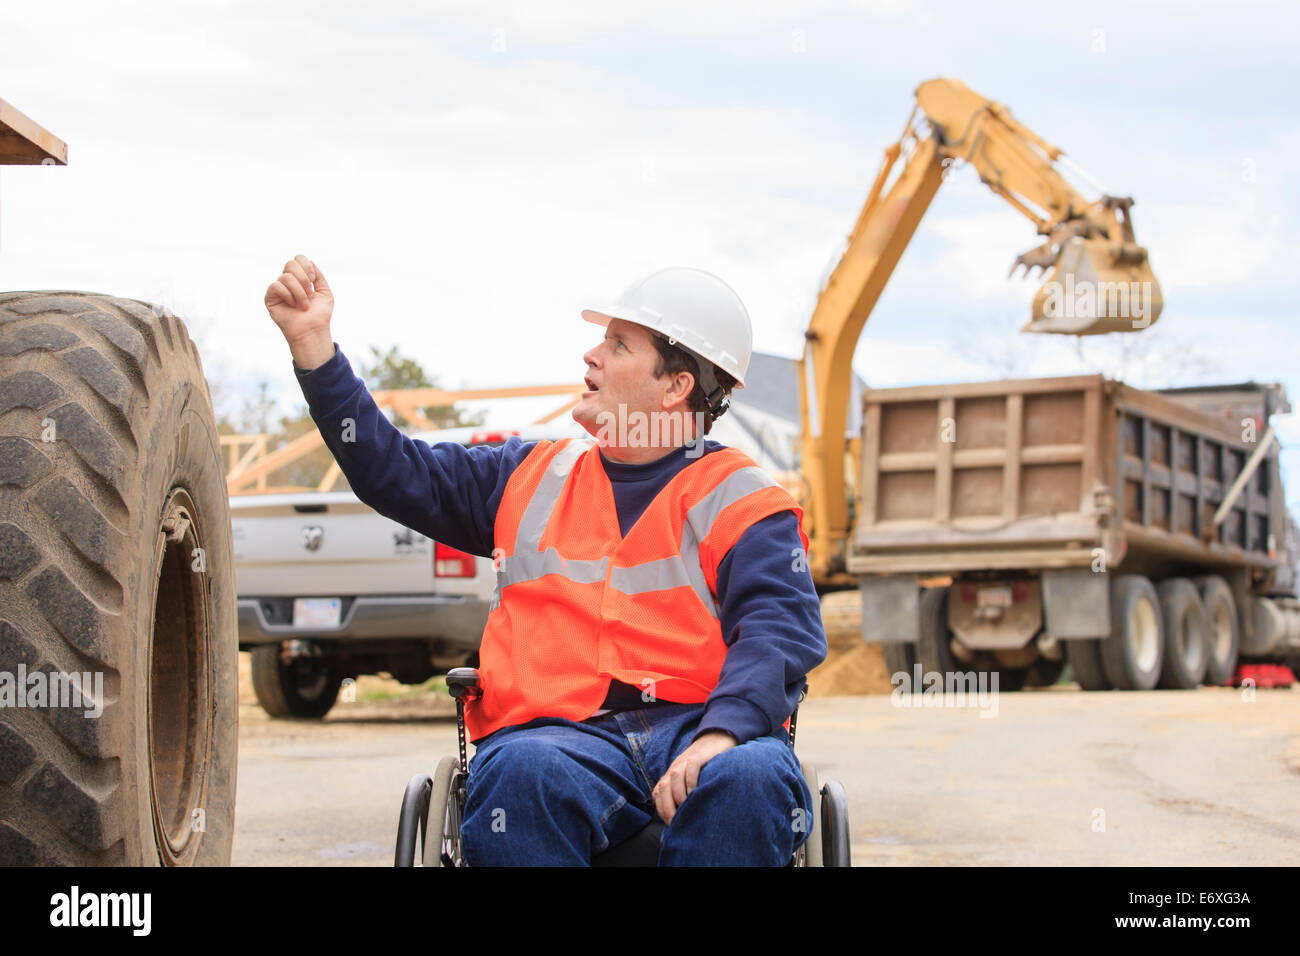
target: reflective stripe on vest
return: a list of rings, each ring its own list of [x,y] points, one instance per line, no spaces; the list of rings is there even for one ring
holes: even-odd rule
[[[610,557],[582,560],[566,559],[554,547],[540,550],[541,537],[553,513],[567,476],[578,458],[594,443],[576,440],[559,452],[545,473],[520,522],[512,554],[502,560],[490,608],[498,607],[502,587],[554,573],[576,583],[599,583],[609,574],[609,587],[626,594],[639,594],[689,585],[716,620],[720,613],[700,563],[699,545],[708,535],[720,512],[752,492],[769,487],[779,487],[777,482],[758,466],[743,468],[735,472],[687,512],[678,555],[630,566],[609,568]]]

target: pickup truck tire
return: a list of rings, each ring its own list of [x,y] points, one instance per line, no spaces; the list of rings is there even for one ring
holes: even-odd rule
[[[1209,626],[1205,609],[1195,586],[1189,579],[1171,578],[1160,582],[1157,588],[1164,620],[1165,642],[1164,659],[1159,681],[1159,687],[1170,689],[1192,689],[1199,686],[1205,674],[1209,647]]]
[[[916,660],[921,666],[923,681],[930,672],[938,673],[946,686],[946,675],[956,669],[950,646],[951,634],[947,624],[947,586],[923,589],[919,599],[920,632],[916,647]],[[912,693],[921,693],[924,687],[912,687]]]
[[[1106,674],[1102,661],[1100,647],[1101,639],[1071,639],[1065,642],[1067,660],[1082,691],[1102,691],[1112,689],[1113,686]]]
[[[48,696],[42,706],[0,707],[0,862],[43,865],[229,865],[236,789],[238,703],[236,610],[230,522],[221,451],[199,355],[180,318],[137,301],[75,292],[0,293],[0,662],[66,680],[87,674],[60,702]]]
[[[1226,580],[1216,575],[1194,578],[1194,583],[1201,596],[1209,629],[1207,661],[1204,680],[1206,684],[1220,686],[1227,684],[1233,677],[1237,666],[1239,643],[1239,621],[1232,591]]]
[[[1115,687],[1122,690],[1153,690],[1160,678],[1165,648],[1163,620],[1159,597],[1154,586],[1146,577],[1139,575],[1118,575],[1111,580],[1111,634],[1101,642],[1101,656],[1106,675]]]
[[[282,659],[280,643],[255,646],[251,652],[251,674],[254,691],[259,703],[269,716],[280,718],[322,718],[331,710],[337,699],[344,676],[325,665],[308,660],[300,660],[285,664]]]

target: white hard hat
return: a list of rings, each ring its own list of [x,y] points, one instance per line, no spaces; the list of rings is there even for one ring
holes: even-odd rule
[[[736,292],[718,277],[702,269],[676,267],[659,270],[628,287],[610,308],[582,310],[583,319],[605,327],[613,317],[641,325],[667,336],[672,343],[718,366],[737,379],[737,387],[742,387],[752,351],[752,330],[747,310]],[[713,379],[711,368],[703,367],[700,379]],[[703,381],[707,395],[711,390],[708,381]]]

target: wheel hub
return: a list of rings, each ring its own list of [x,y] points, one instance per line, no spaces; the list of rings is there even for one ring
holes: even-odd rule
[[[207,766],[211,732],[211,668],[207,598],[206,552],[196,519],[197,509],[184,488],[173,488],[168,497],[159,531],[152,634],[150,638],[150,674],[147,709],[150,783],[154,831],[163,864],[177,865],[199,839],[205,825],[206,809],[201,805],[206,791],[203,767]]]

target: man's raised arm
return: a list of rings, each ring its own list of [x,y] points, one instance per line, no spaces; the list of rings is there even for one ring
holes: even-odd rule
[[[335,298],[320,268],[301,254],[285,264],[284,273],[267,288],[265,306],[290,347],[297,377],[314,422],[357,497],[376,511],[435,540],[473,554],[488,556],[492,553],[495,516],[509,475],[533,445],[512,437],[504,446],[466,448],[455,442],[426,443],[406,437],[384,416],[333,340],[330,325]]]

